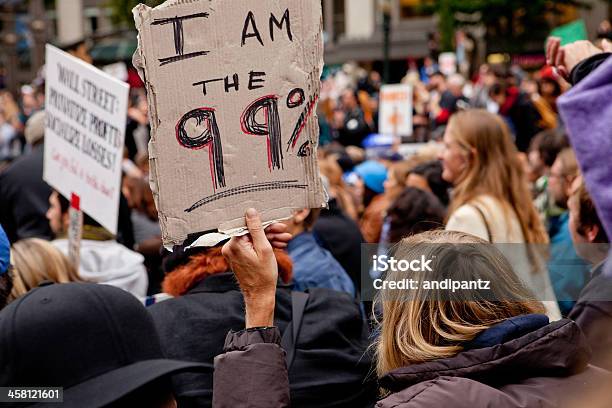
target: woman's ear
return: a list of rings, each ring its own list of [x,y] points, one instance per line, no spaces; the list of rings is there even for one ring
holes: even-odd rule
[[[311,210],[307,208],[301,210],[299,210],[294,213],[294,217],[293,218],[295,223],[301,225],[309,215]]]
[[[588,242],[590,243],[594,243],[600,231],[599,230],[599,226],[595,225],[592,226],[587,228],[585,232],[585,236]]]

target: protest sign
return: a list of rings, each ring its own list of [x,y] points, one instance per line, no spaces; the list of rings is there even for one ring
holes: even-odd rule
[[[44,168],[44,180],[65,197],[70,197],[75,193],[80,199],[80,208],[113,234],[117,232],[118,213],[121,182],[121,165],[123,153],[129,86],[88,64],[50,45],[46,45],[46,96],[45,110],[46,114]]]
[[[413,125],[412,121],[413,113],[413,104],[412,87],[409,85],[386,85],[380,88],[379,124],[380,133],[384,135],[401,136],[410,136],[413,132]]]
[[[319,93],[323,54],[321,4],[315,0],[298,1],[274,0],[242,1],[200,0],[170,0],[155,8],[139,5],[133,11],[139,35],[139,47],[133,59],[145,82],[152,124],[152,139],[149,145],[151,180],[165,245],[180,244],[191,234],[220,230],[231,233],[244,226],[244,213],[247,208],[254,207],[261,213],[264,221],[288,218],[295,208],[319,208],[326,204],[317,165],[318,124],[315,111]]]

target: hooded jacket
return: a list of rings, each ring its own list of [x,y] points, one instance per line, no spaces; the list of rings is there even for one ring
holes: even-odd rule
[[[600,391],[602,383],[610,381],[610,372],[588,365],[590,350],[582,333],[576,324],[567,319],[542,326],[540,314],[511,319],[482,333],[471,345],[472,349],[464,351],[453,357],[409,366],[394,370],[380,379],[380,385],[393,393],[377,404],[377,408],[447,407],[462,408],[489,407],[502,408],[586,406],[585,402],[592,393]]]
[[[103,241],[81,240],[79,276],[90,282],[106,284],[120,288],[131,293],[139,298],[143,298],[147,295],[148,278],[144,263],[144,257],[113,240]],[[69,244],[65,238],[51,242],[67,256]]]

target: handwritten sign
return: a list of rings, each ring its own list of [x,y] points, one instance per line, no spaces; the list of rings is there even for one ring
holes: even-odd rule
[[[315,112],[319,93],[323,51],[320,2],[313,0],[298,1],[264,0],[253,1],[191,0],[174,0],[152,9],[141,4],[133,10],[139,34],[139,49],[133,59],[145,81],[152,120],[152,139],[149,146],[152,185],[159,214],[164,244],[180,244],[191,234],[218,230],[227,232],[244,226],[244,210],[249,207],[259,209],[265,221],[288,218],[294,208],[321,208],[325,200],[317,165],[318,124]]]
[[[117,232],[119,200],[121,181],[121,164],[123,153],[129,86],[88,64],[50,45],[46,45],[46,96],[45,110],[46,114],[44,168],[44,180],[65,197],[71,197],[73,193],[79,195],[81,209],[113,234]]]
[[[413,125],[412,121],[413,113],[413,104],[412,87],[409,85],[386,85],[381,88],[380,96],[379,123],[380,133],[384,135],[399,136],[410,136],[413,132]]]

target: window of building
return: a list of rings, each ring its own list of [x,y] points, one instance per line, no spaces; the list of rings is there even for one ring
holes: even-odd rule
[[[345,33],[345,0],[333,0],[333,13],[334,19],[333,17],[334,23],[333,22],[334,29],[334,40],[339,39],[337,38]]]

